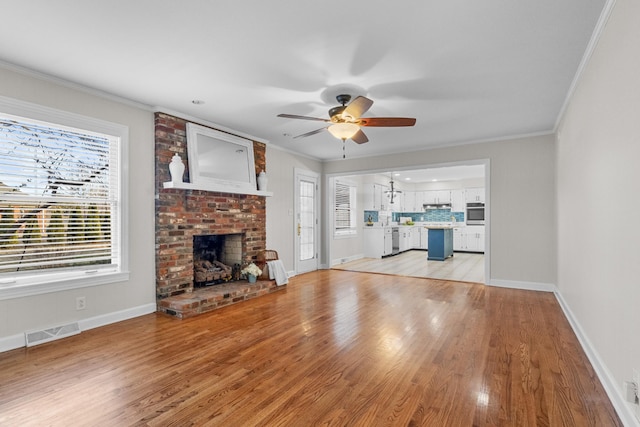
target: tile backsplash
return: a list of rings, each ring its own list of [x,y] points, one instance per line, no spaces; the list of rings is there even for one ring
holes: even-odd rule
[[[449,209],[431,209],[424,212],[399,212],[393,213],[393,217],[392,220],[398,222],[400,217],[410,217],[415,222],[452,222],[451,216],[455,218],[456,222],[465,222],[465,212],[453,212]]]
[[[372,222],[378,222],[379,220],[379,216],[378,211],[369,210],[365,210],[364,213],[364,222],[368,222],[370,216]]]
[[[465,212],[453,212],[449,209],[431,209],[423,212],[398,212],[392,213],[391,221],[398,222],[400,217],[410,217],[415,222],[451,222],[452,215],[456,220],[456,222],[465,222]],[[368,221],[370,216],[372,222],[379,222],[380,220],[379,212],[374,210],[364,210],[364,222]]]

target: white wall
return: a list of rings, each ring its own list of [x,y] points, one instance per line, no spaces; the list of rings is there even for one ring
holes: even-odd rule
[[[136,234],[130,240],[130,280],[125,282],[0,301],[0,350],[15,347],[20,341],[25,330],[37,329],[71,321],[79,321],[82,327],[94,326],[120,318],[155,311],[154,222],[154,141],[153,116],[150,111],[116,102],[65,86],[0,67],[0,95],[128,126],[129,138],[130,183],[129,188],[129,227]],[[87,309],[79,312],[74,308],[76,296],[86,296]]]
[[[321,174],[322,170],[321,162],[293,154],[268,144],[266,154],[266,159],[268,180],[268,191],[273,192],[273,196],[267,198],[266,208],[267,212],[266,241],[267,249],[276,250],[287,271],[293,271],[295,267],[295,235],[296,225],[294,215],[294,203],[295,169],[297,168]],[[322,185],[320,178],[318,183]],[[319,213],[322,219],[322,211]],[[322,197],[322,193],[317,196]]]
[[[558,130],[557,143],[559,290],[586,338],[590,343],[617,391],[621,392],[623,380],[631,380],[632,369],[640,370],[640,227],[637,222],[640,205],[640,30],[640,3],[636,0],[618,0],[572,97]]]
[[[365,171],[399,169],[409,167],[418,169],[434,165],[476,161],[490,159],[490,248],[491,254],[490,283],[553,287],[556,282],[555,178],[555,147],[553,135],[547,135],[486,143],[480,143],[369,158],[358,158],[327,162],[324,168],[326,174],[351,174]]]

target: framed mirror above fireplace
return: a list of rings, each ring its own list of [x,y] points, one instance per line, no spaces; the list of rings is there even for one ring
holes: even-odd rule
[[[252,141],[223,132],[192,123],[187,123],[187,147],[190,182],[196,185],[214,186],[253,191],[256,191],[256,176],[253,145]]]

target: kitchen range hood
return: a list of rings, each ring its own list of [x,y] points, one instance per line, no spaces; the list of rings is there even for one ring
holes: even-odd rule
[[[439,209],[451,209],[451,203],[440,203],[436,204],[423,204],[423,208],[426,212],[428,210]]]

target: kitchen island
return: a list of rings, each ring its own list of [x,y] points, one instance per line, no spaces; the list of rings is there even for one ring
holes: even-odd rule
[[[444,261],[449,257],[453,256],[453,226],[427,226],[428,232],[428,253],[427,260],[433,260]]]

